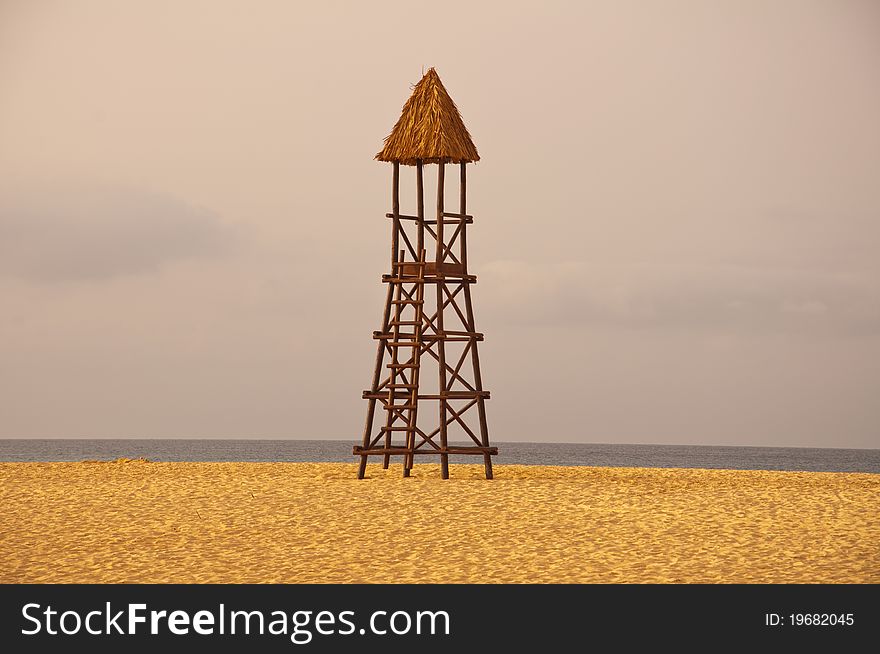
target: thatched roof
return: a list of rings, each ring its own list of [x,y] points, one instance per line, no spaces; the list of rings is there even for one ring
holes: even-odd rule
[[[454,163],[479,161],[480,157],[455,104],[444,87],[434,68],[430,68],[414,88],[411,96],[404,106],[400,118],[385,141],[384,148],[374,157],[381,161],[396,161],[406,165],[415,165],[420,158],[425,163],[450,162]]]

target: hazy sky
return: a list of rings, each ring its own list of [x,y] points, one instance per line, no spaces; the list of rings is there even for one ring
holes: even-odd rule
[[[870,0],[769,0],[527,3],[84,1],[0,1],[0,437],[171,437],[360,438],[366,404],[359,394],[369,385],[387,269],[391,165],[372,161],[422,70],[434,65],[461,111],[482,157],[469,176],[470,268],[480,277],[474,293],[486,388],[491,439],[506,440],[880,447],[880,3]],[[401,210],[413,211],[410,193]]]

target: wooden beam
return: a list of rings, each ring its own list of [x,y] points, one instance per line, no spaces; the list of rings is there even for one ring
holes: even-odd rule
[[[442,458],[448,458],[448,454],[457,455],[497,455],[499,449],[494,446],[487,447],[479,446],[449,446],[445,448],[425,450],[426,449],[417,449],[411,452],[407,447],[371,448],[365,448],[355,445],[353,448],[353,454],[365,456],[372,455],[425,455],[440,454]]]
[[[484,399],[479,397],[478,408],[481,442],[484,446],[488,446],[489,441],[488,436],[488,427]],[[475,342],[471,349],[474,385],[477,391],[482,391],[483,389],[478,349]],[[465,290],[465,306],[469,324],[468,329],[475,330],[475,324],[470,287],[466,285]],[[493,475],[491,458],[488,455],[484,457],[484,464],[485,474],[487,479],[492,479]]]
[[[449,296],[449,300],[448,304],[452,306],[464,326],[469,328],[468,320],[462,312],[455,301],[455,297],[460,289],[461,287],[458,288],[454,294],[449,294],[448,288],[444,285],[443,287],[446,291]]]
[[[418,256],[415,248],[411,242],[404,229],[400,226],[398,232],[403,239],[407,247],[413,258],[413,260],[417,260]],[[403,266],[403,257],[397,263],[398,267]],[[398,220],[398,226],[400,224]]]
[[[394,270],[394,265],[397,261],[400,228],[401,230],[399,215],[399,162],[393,162],[392,190],[392,216],[393,220],[392,229],[391,256],[392,270]]]
[[[443,334],[443,315],[445,280],[441,265],[444,260],[444,197],[445,163],[442,159],[438,164],[436,231],[437,239],[436,261],[438,265],[437,302],[438,309],[435,323],[438,333]],[[437,358],[439,363],[440,389],[445,391],[447,365],[445,361],[445,343],[441,338],[437,343]],[[439,401],[439,415],[441,428],[440,435],[441,450],[445,450],[447,446],[446,413],[446,398],[441,397]],[[448,459],[448,454],[441,454],[441,476],[444,480],[449,478]]]
[[[460,226],[461,230],[460,245],[460,259],[465,275],[467,272],[467,240],[466,227],[469,221],[466,220],[467,215],[466,202],[466,163],[461,161],[460,166],[460,215],[465,221]]]
[[[463,350],[460,358],[452,373],[452,377],[444,390],[449,391],[454,383],[455,380],[458,379],[464,382],[464,378],[460,375],[460,371],[467,357],[470,348],[473,344],[473,341],[468,341]]]
[[[476,284],[477,280],[475,276],[471,275],[461,276],[455,275],[451,275],[447,272],[443,272],[444,278],[452,278],[452,281],[456,284]],[[409,283],[413,280],[394,276],[396,275],[382,275],[382,283],[397,283],[402,281],[404,283]],[[438,273],[438,277],[426,277],[424,281],[425,284],[432,284],[445,283],[444,279],[440,279]]]
[[[371,386],[371,392],[374,396],[379,388],[379,384],[384,356],[384,352],[386,347],[384,341],[379,341],[377,351],[375,363],[375,369]],[[369,402],[363,437],[363,441],[365,448],[369,443],[375,412],[376,397],[372,397]],[[392,306],[393,288],[389,285],[387,291],[385,306],[383,311],[382,328],[383,331],[387,330]],[[358,478],[363,478],[366,461],[365,457],[361,459],[359,467]]]
[[[423,181],[423,163],[418,159],[416,167],[417,195],[417,214],[415,218],[417,221],[417,248],[420,254],[425,247],[424,242],[425,227],[424,226],[424,204]]]
[[[457,224],[462,221],[461,214],[444,212],[444,224]],[[400,214],[398,218],[402,221],[407,221],[416,222],[419,220],[418,216],[404,214]],[[473,224],[473,216],[464,216],[463,219],[467,224]],[[424,220],[425,225],[435,225],[437,220]],[[393,218],[393,213],[385,213],[386,218]]]
[[[485,399],[490,399],[491,395],[490,391],[482,390],[484,391],[450,391],[440,394],[418,394],[417,400],[438,400],[442,398],[451,399],[470,399],[474,397],[479,396]],[[362,399],[372,399],[383,400],[387,398],[388,393],[383,393],[371,394],[370,391],[363,391]],[[400,396],[395,399],[405,399],[410,396],[407,394],[397,394]]]

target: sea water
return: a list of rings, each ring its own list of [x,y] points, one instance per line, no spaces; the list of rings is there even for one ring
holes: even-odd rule
[[[493,458],[498,464],[735,469],[880,473],[880,449],[793,448],[720,446],[568,443],[492,442],[499,447],[499,455]],[[158,439],[0,439],[0,461],[57,461],[112,460],[118,458],[144,458],[155,461],[304,462],[356,462],[351,450],[355,440]],[[451,461],[479,463],[481,458],[470,456],[452,456]]]

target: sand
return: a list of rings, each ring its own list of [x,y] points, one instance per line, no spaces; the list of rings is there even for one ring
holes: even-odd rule
[[[416,465],[413,478],[401,479],[399,463],[387,471],[370,465],[367,480],[356,481],[354,464],[256,463],[155,463],[123,460],[116,462],[46,463],[0,463],[0,582],[539,582],[709,582],[880,582],[880,475],[869,474],[498,465],[494,482],[481,479],[482,466],[454,465],[452,481],[440,481],[436,465]]]

